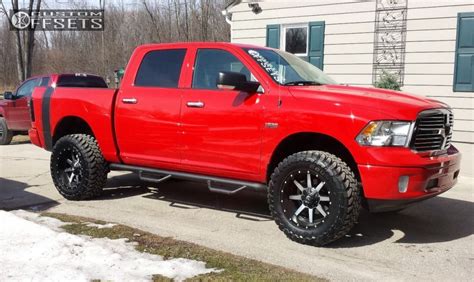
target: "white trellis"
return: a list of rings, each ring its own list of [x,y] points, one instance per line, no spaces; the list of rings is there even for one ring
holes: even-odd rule
[[[403,85],[404,71],[406,32],[407,6],[408,0],[377,0],[376,7],[375,30],[374,45],[373,68],[373,84],[377,81],[382,73],[385,72],[397,76],[401,85]]]

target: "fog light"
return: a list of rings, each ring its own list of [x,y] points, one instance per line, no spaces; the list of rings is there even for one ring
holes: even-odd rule
[[[400,193],[405,193],[407,191],[409,180],[409,176],[402,176],[399,178],[398,187]]]

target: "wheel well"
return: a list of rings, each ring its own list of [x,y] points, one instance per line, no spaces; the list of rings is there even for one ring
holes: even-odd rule
[[[53,139],[53,146],[61,137],[72,134],[86,134],[94,136],[93,132],[89,125],[81,118],[73,116],[69,116],[62,119],[57,125],[54,132]]]
[[[360,182],[360,175],[358,171],[357,165],[351,153],[343,144],[333,137],[327,135],[316,133],[298,133],[287,137],[278,145],[273,154],[267,168],[267,183],[269,180],[271,175],[280,162],[288,156],[301,151],[316,150],[324,151],[335,155],[340,158],[349,165],[349,166],[354,173],[358,181]]]

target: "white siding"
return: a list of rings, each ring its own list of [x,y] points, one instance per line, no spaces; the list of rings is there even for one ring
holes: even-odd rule
[[[270,24],[287,24],[306,23],[312,21],[325,21],[326,26],[325,33],[324,70],[339,82],[360,85],[370,85],[372,81],[372,73],[375,8],[375,1],[350,1],[346,0],[326,1],[266,1],[260,2],[263,12],[258,15],[253,14],[247,6],[247,1],[233,9],[232,42],[266,45],[266,26]],[[474,12],[474,0],[408,0],[404,91],[428,96],[443,101],[453,107],[455,116],[454,141],[464,154],[463,175],[474,176],[474,166],[471,159],[474,148],[474,93],[453,92],[453,81],[457,20],[457,14],[461,12]]]
[[[247,7],[246,3],[236,7],[234,11],[243,11],[233,13],[232,42],[255,44],[264,46],[266,42],[266,26],[270,24],[285,24],[306,23],[312,21],[325,21],[324,69],[338,81],[344,83],[370,85],[372,80],[371,70],[372,71],[375,7],[375,2],[367,2],[340,0],[336,1],[267,1],[259,3],[264,11],[258,15],[253,14]],[[333,69],[339,70],[333,73]]]
[[[474,176],[474,166],[471,158],[474,146],[474,93],[458,92],[453,92],[454,64],[456,40],[457,14],[461,12],[474,12],[474,1],[408,1],[406,58],[405,77],[405,91],[421,94],[437,99],[449,104],[454,109],[455,123],[453,140],[464,155],[462,175]],[[445,17],[444,19],[430,19],[422,21],[411,19],[423,16],[432,18]],[[425,43],[412,41],[436,39],[441,41]],[[415,8],[421,6],[431,8],[421,11]],[[409,31],[424,28],[422,32]],[[450,7],[443,7],[446,5],[453,5]]]

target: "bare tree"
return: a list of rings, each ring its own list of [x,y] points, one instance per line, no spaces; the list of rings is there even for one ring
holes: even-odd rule
[[[162,43],[180,41],[230,41],[230,31],[225,19],[220,13],[225,4],[225,0],[137,0],[138,5],[130,5],[131,1],[123,0],[106,1],[102,0],[100,4],[105,6],[105,25],[103,31],[27,31],[19,31],[9,30],[9,22],[7,18],[0,17],[0,83],[9,88],[32,74],[83,72],[96,74],[104,76],[111,76],[113,70],[126,65],[129,57],[137,45],[149,43]],[[45,8],[55,8],[46,0],[7,0],[19,6],[22,1],[26,3],[25,8],[33,11]],[[75,5],[70,7],[77,9],[90,9],[92,1],[74,1]],[[3,3],[0,8],[0,12],[7,13]]]
[[[33,54],[35,46],[35,27],[33,26],[22,31],[16,29],[13,31],[15,35],[16,45],[16,52],[17,70],[18,80],[22,81],[31,76],[32,72],[33,58]],[[38,12],[41,7],[41,0],[28,0],[26,8],[26,12],[31,20],[32,18],[33,12]],[[20,10],[18,0],[11,0],[12,9],[15,13]],[[6,8],[2,1],[1,11],[6,15],[8,15]]]
[[[152,22],[153,27],[156,35],[159,41],[161,41],[160,34],[158,27],[158,20],[157,20],[155,15],[150,8],[146,0],[142,0],[143,5],[147,14]]]

